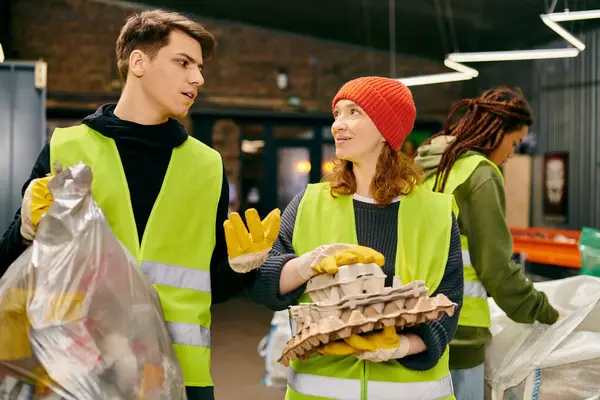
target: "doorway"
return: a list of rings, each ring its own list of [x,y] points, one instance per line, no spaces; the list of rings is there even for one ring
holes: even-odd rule
[[[332,121],[331,115],[315,114],[294,114],[286,115],[263,112],[227,111],[207,112],[193,115],[194,123],[194,136],[217,150],[222,154],[232,155],[237,148],[238,168],[229,167],[233,164],[229,155],[224,161],[234,198],[229,197],[232,211],[244,211],[249,208],[255,208],[263,219],[275,207],[283,211],[290,201],[310,183],[318,182],[322,179],[323,151],[323,131],[329,132]],[[232,121],[239,129],[239,137],[229,134],[224,135],[218,128],[223,120]]]

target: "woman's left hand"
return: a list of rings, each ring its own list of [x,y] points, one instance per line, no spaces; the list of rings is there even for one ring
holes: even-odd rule
[[[406,336],[398,334],[394,326],[389,326],[380,331],[361,335],[355,334],[343,340],[345,342],[332,342],[322,347],[318,352],[323,355],[353,355],[359,359],[377,362],[381,362],[393,359],[403,358],[407,355],[410,349],[410,341]]]

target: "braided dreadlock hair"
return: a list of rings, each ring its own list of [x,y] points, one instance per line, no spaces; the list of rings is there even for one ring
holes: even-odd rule
[[[505,87],[498,87],[484,92],[477,98],[459,100],[452,108],[441,132],[433,136],[428,142],[435,137],[443,135],[450,135],[456,138],[445,150],[438,166],[434,187],[436,191],[443,192],[448,178],[448,174],[456,161],[469,150],[480,152],[487,156],[500,145],[505,134],[510,133],[525,126],[531,126],[533,119],[533,113],[526,99],[520,91],[515,91]],[[452,124],[453,116],[466,107],[466,112],[456,123]]]

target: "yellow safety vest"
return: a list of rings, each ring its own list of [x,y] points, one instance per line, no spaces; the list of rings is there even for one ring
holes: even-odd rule
[[[489,328],[491,325],[491,319],[489,306],[487,298],[487,291],[479,279],[471,261],[467,236],[461,233],[461,240],[464,271],[464,286],[463,303],[458,322],[460,326],[480,327]],[[484,156],[475,154],[461,157],[455,163],[449,173],[446,185],[444,189],[444,193],[449,194],[453,194],[458,187],[467,181],[467,180],[481,163],[487,163],[493,167],[502,178],[501,172],[498,167]],[[435,181],[435,174],[425,181],[424,186],[432,191]]]
[[[323,356],[316,354],[305,361],[296,360],[292,361],[286,396],[287,400],[343,399],[348,400],[403,400],[454,399],[449,366],[449,351],[447,347],[437,366],[427,371],[415,371],[404,367],[395,360],[379,363],[360,360],[352,356]],[[396,261],[396,273],[404,284],[417,280],[424,280],[431,294],[437,289],[444,273],[450,245],[452,218],[452,196],[430,192],[417,187],[411,194],[401,199],[398,215],[398,239]],[[339,242],[358,245],[352,196],[331,197],[327,183],[308,185],[298,209],[292,243],[296,254],[300,255],[323,245]],[[305,293],[300,302],[311,302]]]
[[[58,161],[65,167],[81,161],[92,168],[93,176],[92,189],[95,200],[102,210],[114,233],[137,260],[142,271],[158,293],[174,348],[182,369],[186,386],[213,386],[210,371],[210,354],[211,296],[210,263],[216,240],[215,231],[217,209],[222,185],[222,171],[220,155],[194,138],[188,137],[182,145],[174,149],[161,190],[156,200],[146,226],[141,243],[137,231],[127,182],[118,151],[113,139],[106,137],[84,125],[55,130],[50,143],[50,157],[52,162]]]

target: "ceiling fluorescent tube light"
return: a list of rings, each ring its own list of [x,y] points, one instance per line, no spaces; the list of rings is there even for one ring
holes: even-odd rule
[[[471,75],[460,72],[453,72],[449,73],[445,73],[426,75],[403,78],[396,79],[401,82],[407,86],[414,86],[431,84],[451,82],[458,81],[468,80],[474,78]]]
[[[465,53],[450,53],[447,58],[451,61],[460,62],[478,62],[501,61],[528,60],[538,59],[559,58],[576,57],[580,51],[575,48],[568,48],[564,49],[550,49],[506,51],[479,52]]]
[[[588,10],[584,11],[573,11],[558,13],[554,13],[546,14],[544,15],[554,22],[571,21],[589,19],[593,19],[600,18],[600,10]]]
[[[540,17],[546,26],[547,26],[573,46],[573,48],[546,49],[500,51],[461,53],[450,53],[444,61],[445,66],[458,72],[446,73],[400,78],[396,79],[408,86],[412,86],[468,80],[478,76],[478,71],[460,63],[479,62],[550,59],[576,57],[585,49],[585,44],[555,22],[591,19],[600,18],[600,10],[579,11],[558,13],[541,14]]]
[[[540,15],[543,22],[551,29],[567,41],[572,45],[582,51],[585,49],[585,45],[571,34],[555,22],[551,20],[548,16],[544,15]]]
[[[456,71],[469,75],[473,77],[477,77],[478,75],[478,71],[472,68],[466,66],[454,61],[447,59],[444,60],[444,65],[449,68],[453,69]]]

